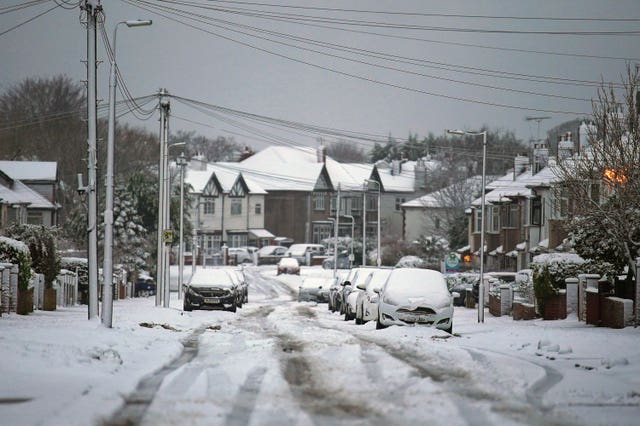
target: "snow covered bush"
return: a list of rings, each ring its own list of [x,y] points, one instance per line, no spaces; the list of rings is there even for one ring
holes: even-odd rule
[[[60,271],[60,260],[56,246],[56,240],[58,236],[58,230],[54,227],[48,227],[43,225],[21,224],[15,224],[7,229],[7,234],[11,237],[21,241],[26,244],[30,253],[32,265],[31,265],[35,272],[43,274],[45,279],[45,288],[51,288]]]
[[[20,241],[6,237],[0,236],[0,261],[15,264],[17,264],[19,269],[18,278],[18,285],[21,290],[27,290],[30,278],[31,278],[31,258],[28,246]]]
[[[410,256],[404,256],[396,263],[395,268],[426,268],[426,262],[422,259],[416,256]]]
[[[451,291],[455,288],[462,288],[460,287],[468,288],[472,288],[479,280],[479,274],[475,273],[465,273],[461,272],[457,273],[446,274],[445,277],[449,291]]]

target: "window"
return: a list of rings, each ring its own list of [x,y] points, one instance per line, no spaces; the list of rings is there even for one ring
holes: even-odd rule
[[[531,199],[530,203],[531,209],[531,213],[530,218],[531,220],[530,225],[541,225],[542,213],[542,202],[540,196],[535,198]]]
[[[500,207],[498,206],[489,206],[489,207],[491,211],[491,226],[489,232],[498,232],[500,228]]]
[[[362,208],[362,198],[358,196],[355,196],[351,198],[351,212],[360,212]]]
[[[554,218],[566,218],[568,211],[568,188],[565,186],[560,186],[554,191],[555,199],[553,214]]]
[[[202,247],[203,251],[207,254],[211,254],[215,253],[219,251],[221,246],[221,235],[202,235]]]
[[[260,203],[256,203],[258,204],[255,204],[255,214],[257,215],[261,215],[262,208]]]
[[[239,247],[246,246],[247,244],[247,234],[230,234],[229,237],[229,247]]]
[[[395,209],[396,211],[400,211],[401,209],[401,205],[407,200],[403,197],[396,197],[395,204]]]
[[[215,199],[210,197],[205,197],[203,203],[204,214],[207,215],[211,215],[215,214]]]
[[[376,211],[377,209],[377,193],[375,196],[369,195],[367,197],[367,210],[370,211]]]
[[[482,228],[482,210],[478,208],[475,211],[474,232],[481,232]]]
[[[319,244],[323,242],[321,241],[332,236],[332,224],[328,223],[313,223],[313,244]]]
[[[434,219],[434,228],[436,229],[440,229],[441,222],[440,224],[440,218],[436,216]]]
[[[242,214],[242,199],[235,198],[231,198],[231,204],[230,209],[231,215],[238,215]]]
[[[518,205],[509,205],[504,207],[503,214],[503,227],[508,228],[516,228],[518,224]]]
[[[28,211],[27,216],[27,222],[28,224],[41,225],[43,224],[43,216],[42,212],[38,212]]]
[[[324,211],[325,209],[325,194],[321,192],[315,192],[317,193],[313,193],[313,200],[314,210],[320,211]]]

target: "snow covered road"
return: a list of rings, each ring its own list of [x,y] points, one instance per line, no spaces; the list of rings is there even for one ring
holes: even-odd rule
[[[276,276],[274,267],[247,268],[250,302],[237,312],[201,311],[181,313],[178,300],[172,300],[172,309],[153,308],[151,298],[116,302],[115,329],[105,329],[73,310],[36,314],[30,318],[11,316],[0,320],[0,425],[26,424],[61,425],[73,424],[214,425],[445,424],[449,425],[542,424],[634,425],[640,415],[640,329],[617,330],[589,327],[574,320],[514,322],[510,317],[487,317],[484,324],[476,324],[476,311],[457,307],[454,316],[454,336],[428,327],[393,327],[377,331],[373,322],[360,326],[328,311],[326,304],[296,303],[296,290],[303,278],[330,273],[319,268],[304,268],[301,276]],[[166,326],[141,329],[141,318]],[[15,366],[24,365],[30,373],[27,379]]]

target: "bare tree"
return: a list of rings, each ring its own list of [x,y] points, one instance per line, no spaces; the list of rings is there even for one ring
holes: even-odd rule
[[[344,140],[340,140],[327,146],[327,155],[337,161],[345,163],[366,163],[367,157],[362,148],[356,145],[356,143]]]
[[[620,100],[615,85],[601,87],[598,92],[598,99],[593,102],[593,118],[596,131],[589,135],[589,148],[578,156],[559,162],[557,166],[557,175],[561,183],[556,192],[572,200],[569,211],[570,217],[567,227],[576,250],[582,257],[612,264],[619,273],[625,265],[629,266],[628,280],[635,276],[635,258],[640,247],[640,132],[637,97],[639,87],[638,72],[628,65]]]

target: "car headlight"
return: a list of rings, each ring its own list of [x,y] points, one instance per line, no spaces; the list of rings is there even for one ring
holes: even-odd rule
[[[187,287],[187,292],[189,295],[196,296],[200,296],[193,288],[189,287]]]

